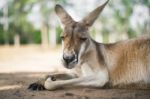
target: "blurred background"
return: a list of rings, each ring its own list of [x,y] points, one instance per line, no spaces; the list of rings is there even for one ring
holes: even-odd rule
[[[55,4],[61,4],[74,19],[78,21],[82,19],[86,15],[95,8],[105,2],[105,0],[45,0],[0,0],[0,72],[37,72],[54,70],[61,67],[60,59],[61,51],[61,46],[60,34],[62,30],[59,20],[54,11]],[[106,43],[119,41],[120,40],[124,40],[130,38],[132,38],[146,34],[150,35],[150,0],[110,0],[108,4],[102,13],[93,26],[90,30],[90,35],[97,41]]]

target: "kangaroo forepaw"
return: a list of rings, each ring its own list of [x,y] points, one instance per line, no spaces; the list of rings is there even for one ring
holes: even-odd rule
[[[28,89],[35,91],[45,90],[45,89],[44,85],[43,85],[39,83],[33,83],[29,85]]]

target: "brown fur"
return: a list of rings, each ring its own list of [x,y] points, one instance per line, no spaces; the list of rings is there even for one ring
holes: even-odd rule
[[[111,55],[111,59],[115,61],[113,65],[111,66],[114,68],[110,69],[110,76],[111,82],[114,86],[115,85],[119,83],[125,84],[135,82],[137,81],[135,80],[139,80],[140,82],[140,79],[136,79],[140,76],[144,76],[144,75],[149,77],[149,78],[146,79],[150,79],[149,70],[150,66],[149,62],[150,60],[150,38],[137,38],[139,39],[134,39],[120,42],[113,44],[110,46],[108,45],[106,46],[107,54],[109,54],[110,57]]]

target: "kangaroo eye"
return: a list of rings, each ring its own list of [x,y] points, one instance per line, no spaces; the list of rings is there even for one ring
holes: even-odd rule
[[[80,40],[85,41],[88,39],[85,37],[81,37]]]
[[[61,40],[64,40],[65,37],[63,36],[61,36]]]

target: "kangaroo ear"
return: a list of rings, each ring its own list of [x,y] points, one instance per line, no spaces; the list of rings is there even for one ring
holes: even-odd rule
[[[57,4],[55,7],[55,11],[58,16],[60,19],[63,25],[65,25],[65,26],[72,23],[73,22],[75,21],[72,19],[72,18],[65,10],[62,6]]]
[[[89,15],[84,18],[81,22],[82,23],[89,27],[93,25],[94,22],[102,11],[107,3],[108,3],[109,0],[107,0],[104,4],[96,8],[96,9],[89,13]]]

